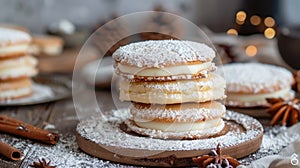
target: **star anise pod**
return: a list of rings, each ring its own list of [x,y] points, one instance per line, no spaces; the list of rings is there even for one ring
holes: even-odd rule
[[[289,100],[285,100],[281,98],[266,98],[267,102],[271,105],[267,111],[269,113],[273,116],[272,120],[271,121],[271,125],[273,126],[281,121],[281,125],[284,126],[288,125],[289,126],[293,125],[299,122],[300,118],[300,112],[299,99],[293,98],[295,99]]]
[[[33,162],[33,164],[29,166],[36,168],[56,168],[56,166],[52,166],[50,165],[51,163],[50,159],[48,162],[43,158],[40,160],[39,158],[38,162]]]
[[[220,144],[218,144],[216,150],[212,150],[211,153],[211,155],[205,155],[194,158],[192,158],[193,162],[198,164],[198,167],[201,168],[236,168],[236,167],[241,164],[234,158],[230,156],[226,155],[222,155],[222,152],[220,148]]]

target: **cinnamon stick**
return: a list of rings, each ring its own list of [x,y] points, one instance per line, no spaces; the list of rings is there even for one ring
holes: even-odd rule
[[[59,139],[59,135],[55,133],[52,133],[48,131],[34,126],[19,120],[14,119],[4,115],[0,115],[0,132],[8,133],[11,134],[38,141],[49,144],[55,144],[57,143]]]
[[[5,143],[1,142],[0,143],[0,154],[6,157],[11,159],[12,160],[16,161],[21,159],[22,155],[21,151]]]

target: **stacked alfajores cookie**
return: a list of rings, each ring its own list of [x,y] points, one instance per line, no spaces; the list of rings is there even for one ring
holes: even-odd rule
[[[214,73],[216,67],[212,61],[215,56],[214,50],[204,44],[190,41],[170,40],[158,40],[156,41],[148,41],[133,43],[119,48],[113,55],[115,62],[115,70],[122,78],[120,85],[120,99],[123,101],[133,101],[130,110],[132,117],[127,123],[128,127],[132,130],[140,134],[156,138],[185,139],[205,138],[219,133],[224,127],[224,122],[222,118],[226,111],[225,106],[216,101],[225,98],[225,82],[222,77]]]
[[[31,38],[29,34],[25,32],[20,31],[6,28],[0,28],[0,101],[13,99],[28,96],[32,94],[32,84],[31,77],[37,74],[36,66],[38,61],[32,56],[28,55],[28,51],[31,40]]]

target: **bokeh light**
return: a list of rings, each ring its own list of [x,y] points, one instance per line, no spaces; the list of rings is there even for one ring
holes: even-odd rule
[[[264,25],[265,23],[266,27],[273,27],[275,24],[275,20],[271,17],[266,17],[264,20]]]
[[[240,11],[236,13],[236,19],[240,21],[245,21],[245,20],[247,16],[247,15],[244,11]]]
[[[250,17],[250,23],[253,25],[257,26],[261,23],[261,19],[260,16],[256,15],[254,15]]]
[[[264,35],[267,39],[271,39],[275,37],[276,33],[276,31],[272,28],[267,28],[266,30],[265,28]]]
[[[233,35],[237,36],[238,34],[237,30],[232,28],[228,30],[227,31],[228,36],[229,35]]]
[[[238,11],[236,14],[236,23],[240,25],[244,24],[245,20],[246,20],[247,16],[246,12],[242,11]]]
[[[252,45],[248,45],[245,50],[245,52],[247,56],[252,57],[256,56],[257,52],[258,51],[256,46]]]

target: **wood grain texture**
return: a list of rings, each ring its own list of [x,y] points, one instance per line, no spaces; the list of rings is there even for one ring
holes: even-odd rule
[[[47,121],[49,124],[53,124],[54,125],[56,130],[61,134],[70,133],[75,133],[75,129],[78,122],[78,118],[77,117],[72,99],[67,99],[55,103],[53,106],[52,110],[51,108],[51,113]]]

